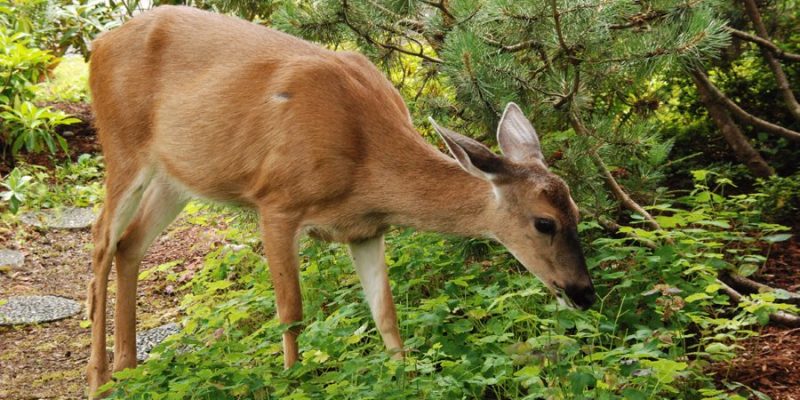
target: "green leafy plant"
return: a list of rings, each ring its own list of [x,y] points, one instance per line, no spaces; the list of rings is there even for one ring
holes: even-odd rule
[[[55,110],[50,107],[38,107],[30,101],[21,101],[16,97],[12,106],[6,105],[0,105],[4,111],[0,115],[3,119],[4,139],[11,144],[11,153],[15,154],[22,148],[31,153],[41,152],[47,150],[51,153],[55,153],[58,145],[65,153],[68,146],[66,140],[55,131],[56,127],[73,124],[81,121],[59,110]]]
[[[24,203],[26,198],[25,195],[32,177],[28,175],[23,175],[20,169],[14,169],[0,185],[7,190],[1,193],[0,194],[0,199],[7,203],[9,209],[12,213],[16,214],[19,209],[20,205]]]
[[[17,0],[15,1],[0,1],[0,21],[14,30],[30,35],[39,48],[47,50],[58,57],[64,56],[69,49],[78,50],[88,61],[89,51],[89,44],[94,37],[101,32],[111,29],[121,23],[121,16],[117,7],[111,7],[107,2],[100,0]]]
[[[42,102],[60,102],[81,103],[89,102],[88,77],[88,65],[82,58],[76,55],[67,55],[51,73],[44,82],[42,82],[36,86],[35,95],[36,100]]]
[[[55,208],[66,206],[84,207],[99,203],[103,193],[102,179],[103,173],[101,157],[87,154],[83,154],[74,161],[67,161],[61,164],[57,164],[53,170],[49,170],[45,167],[20,163],[7,178],[3,185],[7,190],[2,196],[10,196],[7,192],[13,192],[17,200],[14,206],[16,210],[23,206],[29,209]],[[20,179],[11,176],[25,177],[24,182],[18,183]]]
[[[0,86],[0,104],[8,104],[15,98],[28,99],[33,93],[33,86],[45,72],[49,64],[54,62],[55,58],[50,52],[33,47],[30,34],[11,30],[0,24]]]
[[[282,369],[280,334],[284,328],[275,317],[274,295],[266,262],[256,251],[257,236],[251,225],[233,225],[226,236],[228,241],[209,254],[202,269],[181,290],[189,292],[181,305],[186,312],[183,331],[156,349],[156,354],[142,367],[117,373],[118,382],[108,384],[114,398],[262,398],[329,399],[352,398],[499,398],[631,399],[670,398],[739,399],[759,394],[733,382],[720,390],[706,370],[711,363],[729,361],[735,354],[737,340],[751,336],[751,329],[777,310],[794,310],[793,306],[779,303],[776,294],[746,295],[738,305],[732,305],[716,277],[723,270],[745,271],[761,257],[756,244],[780,239],[787,228],[761,221],[757,205],[762,194],[725,196],[730,182],[710,171],[695,171],[696,190],[668,204],[657,205],[660,223],[671,228],[654,232],[633,226],[620,229],[624,236],[609,239],[592,220],[580,225],[583,237],[593,237],[587,260],[600,295],[600,303],[586,313],[561,308],[543,287],[500,247],[483,240],[469,240],[397,229],[387,236],[387,262],[407,352],[404,361],[390,359],[374,326],[345,247],[305,241],[301,251],[305,326],[299,340],[303,360],[287,372]]]

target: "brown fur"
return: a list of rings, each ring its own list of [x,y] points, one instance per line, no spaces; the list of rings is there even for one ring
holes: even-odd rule
[[[93,324],[89,379],[92,392],[109,378],[105,348],[105,316],[107,283],[112,257],[116,257],[118,280],[114,371],[135,366],[135,306],[137,266],[150,243],[192,196],[248,205],[258,210],[281,322],[290,323],[303,319],[298,276],[297,238],[305,231],[327,240],[349,243],[372,243],[363,251],[370,256],[383,251],[381,235],[391,225],[405,225],[425,230],[498,238],[527,266],[550,285],[588,279],[584,265],[554,273],[557,251],[575,251],[552,244],[532,231],[530,217],[544,213],[558,219],[565,230],[577,224],[577,211],[564,184],[540,165],[529,166],[503,161],[519,172],[497,181],[502,200],[495,198],[492,183],[466,173],[457,163],[426,143],[415,130],[400,94],[365,57],[354,53],[333,52],[285,34],[244,21],[184,7],[158,7],[99,37],[93,44],[90,79],[97,129],[107,163],[106,204],[94,227],[93,279],[89,287],[89,311]],[[385,271],[374,276],[377,293],[373,312],[388,346],[402,346]],[[297,360],[296,330],[284,334],[285,365],[289,366]]]

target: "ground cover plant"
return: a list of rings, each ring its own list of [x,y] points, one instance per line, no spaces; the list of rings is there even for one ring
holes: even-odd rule
[[[383,350],[344,247],[307,242],[302,251],[306,325],[300,340],[303,355],[301,364],[284,373],[280,356],[280,326],[274,318],[274,301],[265,262],[256,250],[254,230],[233,228],[227,235],[232,242],[209,254],[202,271],[184,286],[190,293],[182,300],[187,316],[185,331],[168,341],[156,357],[138,369],[123,372],[113,394],[118,398],[529,398],[747,398],[755,393],[733,382],[719,388],[704,371],[711,362],[729,360],[735,355],[736,341],[750,335],[759,322],[766,325],[772,312],[794,308],[774,301],[781,294],[762,294],[745,299],[738,308],[719,308],[730,303],[716,275],[726,269],[746,270],[763,261],[751,248],[757,241],[785,241],[785,227],[758,221],[757,196],[722,197],[705,186],[706,171],[697,171],[702,180],[693,194],[683,199],[690,209],[673,208],[669,217],[670,231],[640,239],[662,242],[654,249],[627,238],[594,240],[589,260],[602,300],[598,306],[585,313],[559,307],[544,288],[503,251],[490,243],[398,230],[388,237],[390,274],[410,355],[403,361],[391,360]],[[589,234],[600,226],[585,222],[583,232]]]
[[[191,203],[182,217],[156,245],[140,271],[139,326],[150,329],[165,322],[180,322],[183,330],[155,349],[146,364],[118,373],[107,388],[116,399],[219,399],[462,398],[507,399],[794,398],[800,365],[789,358],[760,359],[766,345],[777,353],[799,354],[798,306],[800,248],[796,240],[800,188],[797,167],[800,118],[795,113],[799,46],[797,2],[656,1],[650,2],[562,0],[532,1],[311,1],[255,2],[205,0],[180,2],[238,15],[338,49],[367,53],[401,92],[423,137],[440,146],[424,121],[431,114],[491,145],[499,108],[509,100],[520,103],[539,130],[547,162],[568,181],[582,210],[581,236],[600,301],[586,313],[564,308],[502,248],[491,241],[452,237],[396,228],[387,236],[387,262],[407,357],[399,362],[384,351],[345,247],[304,239],[301,249],[304,315],[300,363],[284,372],[274,297],[255,222],[247,211],[208,203]],[[117,25],[146,6],[136,1],[0,0],[0,135],[3,151],[0,182],[0,247],[26,251],[28,259],[21,272],[0,265],[0,297],[42,292],[84,300],[90,249],[88,232],[47,232],[23,225],[20,214],[35,210],[102,206],[103,158],[96,151],[89,113],[77,113],[91,97],[86,87],[88,43],[99,32]],[[0,327],[0,397],[84,398],[89,321],[77,317],[42,327]]]

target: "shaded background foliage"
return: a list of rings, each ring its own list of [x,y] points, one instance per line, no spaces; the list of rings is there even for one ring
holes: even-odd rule
[[[586,217],[580,227],[601,299],[599,306],[585,314],[559,309],[507,253],[494,243],[398,230],[389,235],[389,267],[410,356],[403,362],[390,361],[384,353],[343,248],[305,241],[302,249],[306,330],[300,339],[304,362],[284,373],[278,355],[282,327],[275,321],[273,295],[252,222],[238,216],[226,234],[226,243],[210,254],[196,278],[181,287],[186,328],[141,368],[120,373],[112,394],[118,398],[556,398],[738,398],[761,395],[739,383],[709,376],[709,367],[733,358],[737,343],[760,324],[774,323],[793,311],[791,292],[770,289],[741,297],[729,278],[753,276],[767,261],[761,250],[792,236],[782,224],[795,225],[800,203],[797,134],[800,122],[767,54],[778,61],[791,93],[798,81],[799,19],[797,1],[653,0],[495,0],[321,0],[317,1],[177,0],[157,4],[187,4],[256,21],[338,50],[360,51],[372,59],[404,96],[420,133],[436,143],[425,118],[431,116],[492,146],[501,111],[509,100],[520,104],[539,131],[548,164],[568,181]],[[42,102],[53,93],[41,86],[68,51],[90,56],[89,39],[150,6],[137,1],[35,0],[0,2],[1,129],[5,162],[12,164],[25,153],[56,152],[64,142],[58,127],[75,122]],[[53,175],[23,163],[3,180],[3,200],[9,210],[93,203],[100,197],[101,160],[84,157],[54,171],[59,193],[49,191]],[[177,262],[144,272],[142,278],[175,281]],[[188,213],[202,226],[217,209],[193,205]],[[764,38],[745,8],[755,5],[763,20]],[[70,88],[56,95],[85,102],[87,92]],[[749,114],[772,124],[753,123]],[[730,103],[746,111],[737,115]]]

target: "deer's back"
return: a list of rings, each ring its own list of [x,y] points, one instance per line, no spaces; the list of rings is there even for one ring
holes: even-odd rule
[[[109,163],[109,173],[128,170],[135,165],[152,164],[195,193],[216,199],[249,202],[268,196],[290,196],[296,203],[317,202],[353,191],[353,179],[380,137],[388,127],[400,125],[410,128],[407,111],[397,91],[362,55],[333,52],[285,34],[241,20],[183,7],[159,7],[98,38],[94,43],[90,79],[99,137],[107,158],[123,161]]]

